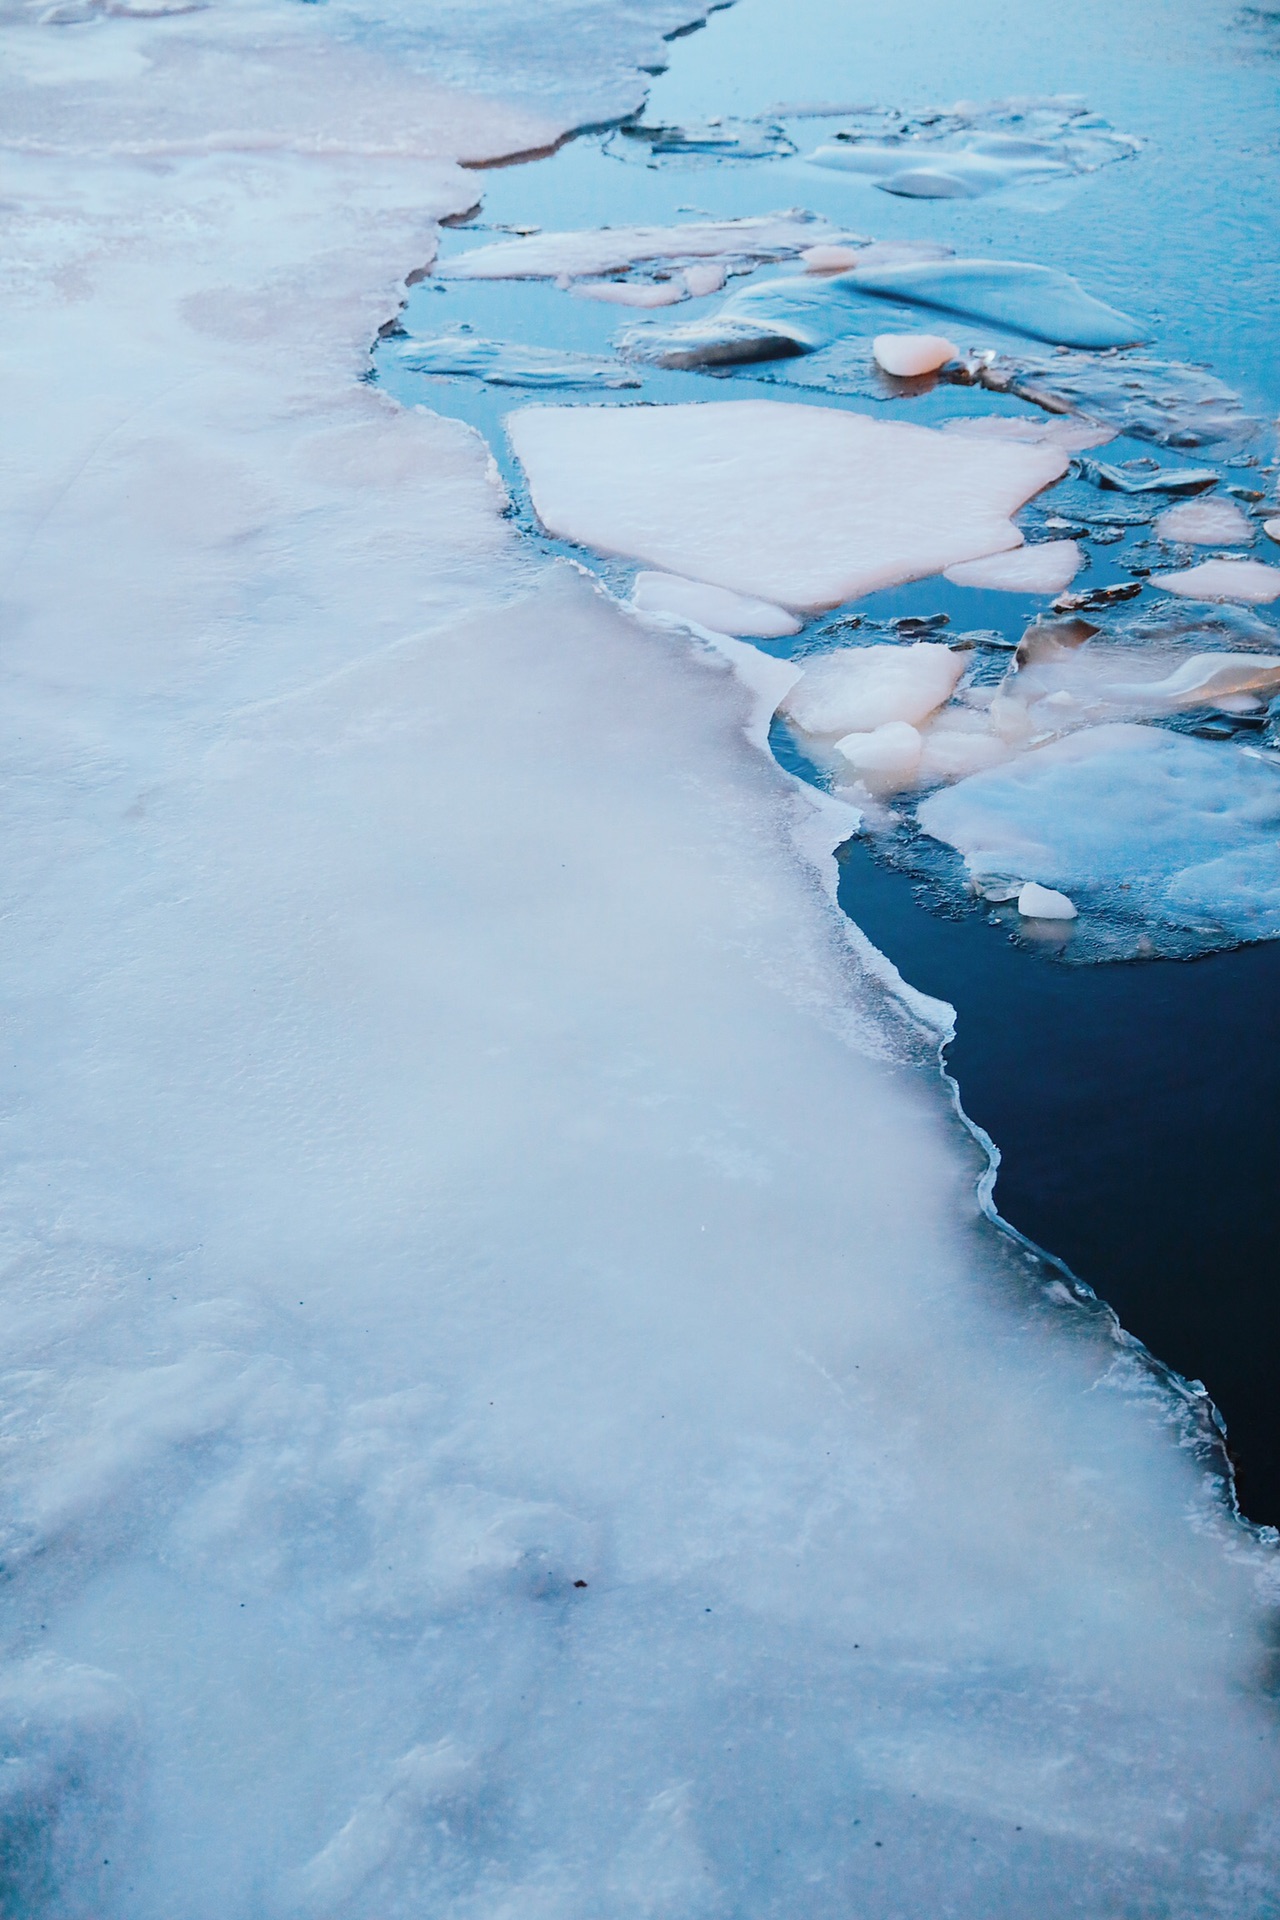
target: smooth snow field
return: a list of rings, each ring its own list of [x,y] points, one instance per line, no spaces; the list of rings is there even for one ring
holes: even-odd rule
[[[1213,112],[1261,83],[1228,26],[1178,9],[1156,31],[1087,1],[1069,22],[975,3],[963,19],[748,0],[685,42],[691,0],[58,0],[0,15],[5,1006],[4,1669],[0,1672],[0,1911],[9,1920],[693,1920],[694,1916],[1228,1916],[1280,1913],[1274,1535],[1240,1519],[1211,1398],[1154,1357],[1082,1283],[992,1217],[987,1147],[964,1120],[938,1062],[952,1009],[929,995],[837,903],[837,882],[897,801],[863,781],[797,777],[767,751],[782,706],[846,762],[899,728],[967,822],[959,737],[1000,739],[1023,786],[1034,750],[987,721],[1065,693],[1111,703],[1128,686],[1100,656],[962,657],[927,617],[973,606],[972,634],[1039,610],[1021,587],[828,580],[813,585],[794,494],[760,522],[792,571],[743,578],[625,539],[538,528],[502,419],[515,408],[679,401],[682,414],[722,375],[650,372],[610,332],[674,317],[556,283],[650,284],[652,241],[544,255],[519,283],[429,273],[516,204],[538,166],[565,168],[589,196],[607,159],[617,195],[577,206],[564,230],[649,229],[655,178],[679,180],[704,237],[676,262],[679,301],[713,317],[735,278],[808,275],[813,248],[852,246],[872,226],[921,263],[956,239],[996,260],[1036,257],[1187,367],[1139,398],[1219,421],[1263,400],[1246,375],[1261,334],[1211,337],[1229,293],[1213,246],[1194,341],[1160,313],[1165,265],[1051,245],[1074,195],[1117,196],[1174,124],[1205,152]],[[983,538],[950,556],[913,530],[891,582],[1037,545],[1068,459],[1129,460],[1128,443],[933,432],[946,414],[1014,411],[975,382],[867,431],[848,342],[790,356],[824,387],[719,397],[811,410],[839,444],[932,448],[937,473],[1001,477],[969,510]],[[752,117],[778,99],[922,115],[865,177],[815,158],[812,221],[764,179],[751,205],[720,206],[720,157],[786,168],[795,142]],[[1182,715],[1182,693],[1250,702],[1267,610],[1213,603],[1194,645],[1163,618],[1156,719],[1107,714],[1119,731]],[[836,593],[866,594],[861,630],[904,666],[817,673],[795,628]],[[407,291],[450,304],[454,360],[395,361]],[[1034,152],[1013,151],[1002,109],[926,110],[1088,83],[1082,106],[1036,108]],[[868,292],[867,341],[941,323]],[[667,119],[525,164],[640,107],[647,86]],[[1078,469],[1060,485],[1088,510],[1143,511]],[[1068,346],[1054,374],[1133,409]],[[651,462],[639,504],[681,535]],[[522,332],[516,295],[566,319]],[[606,457],[590,512],[619,511]],[[678,97],[724,96],[695,126]],[[1169,103],[1192,79],[1199,123]]]

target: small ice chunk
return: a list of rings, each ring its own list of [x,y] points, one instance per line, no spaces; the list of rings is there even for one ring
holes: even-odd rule
[[[920,760],[922,747],[921,737],[915,727],[904,721],[891,721],[868,732],[853,732],[835,743],[835,749],[853,773],[875,793],[887,794],[913,784]]]
[[[702,258],[723,258],[760,263],[790,258],[820,240],[841,237],[828,223],[799,209],[740,219],[685,224],[668,227],[621,227],[537,234],[479,247],[438,263],[437,276],[450,279],[511,279],[601,275],[655,260],[687,261]]]
[[[878,645],[840,649],[807,661],[803,676],[787,696],[780,709],[803,731],[816,737],[869,732],[892,722],[921,723],[950,697],[964,669],[964,657],[939,643],[921,642],[911,645]]]
[[[800,259],[806,271],[812,273],[824,273],[848,270],[859,263],[859,250],[848,246],[836,244],[824,244],[805,249],[801,254]]]
[[[880,334],[873,339],[873,354],[880,367],[891,375],[902,378],[917,377],[934,371],[956,356],[959,350],[953,342],[943,336],[924,333]]]
[[[1233,502],[1224,498],[1189,499],[1168,509],[1155,521],[1155,532],[1162,540],[1198,545],[1226,545],[1247,543],[1253,539],[1253,524]]]
[[[577,297],[636,308],[655,309],[677,304],[689,296],[683,275],[680,280],[652,281],[580,281],[572,283],[569,290]]]
[[[922,734],[922,751],[917,773],[917,785],[929,785],[953,782],[1002,763],[1013,755],[1014,748],[993,731],[989,713],[966,706],[950,706],[942,710]]]
[[[681,278],[689,295],[696,298],[712,294],[722,289],[727,277],[725,265],[719,261],[707,261],[689,265],[682,270]]]
[[[1083,564],[1084,555],[1075,540],[1063,539],[1024,546],[1015,550],[956,565],[945,570],[945,578],[953,584],[989,590],[1042,594],[1056,594],[1069,584]]]
[[[645,571],[636,576],[631,601],[639,612],[669,615],[712,631],[737,637],[778,638],[790,636],[800,631],[802,623],[784,609],[761,600],[750,598],[719,587],[669,574]]]
[[[951,565],[1021,544],[1009,514],[1066,470],[1067,457],[1056,449],[979,442],[845,410],[763,400],[634,407],[530,407],[507,416],[507,432],[529,479],[534,507],[544,528],[561,538],[797,610],[834,606],[872,591],[936,574]]]
[[[1070,921],[1078,917],[1078,909],[1066,894],[1033,881],[1027,881],[1017,894],[1017,906],[1019,914],[1027,918]]]
[[[1094,349],[1134,345],[1145,337],[1142,325],[1086,293],[1076,280],[1057,269],[1021,262],[981,260],[956,260],[877,268],[861,267],[834,283],[874,296],[952,312],[1012,329],[1055,344]]]
[[[1280,569],[1255,561],[1243,559],[1212,559],[1187,570],[1152,576],[1153,582],[1178,595],[1207,601],[1222,600],[1259,604],[1269,603],[1280,596]]]
[[[1280,543],[1280,518],[1269,518],[1263,522],[1263,529],[1269,538]]]

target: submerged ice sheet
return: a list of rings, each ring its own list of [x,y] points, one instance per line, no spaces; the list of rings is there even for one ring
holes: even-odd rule
[[[718,259],[749,266],[789,258],[839,230],[801,209],[759,216],[661,227],[626,226],[522,236],[472,249],[441,263],[437,272],[446,279],[543,279],[601,275],[644,263]]]
[[[961,103],[953,109],[908,117],[872,108],[852,117],[809,156],[812,164],[860,176],[883,190],[902,197],[932,199],[972,198],[1023,184],[1089,172],[1139,151],[1139,141],[1115,132],[1076,97],[1019,98],[982,104]]]
[[[956,562],[1020,545],[1009,515],[1068,468],[1066,456],[1050,448],[970,440],[847,412],[763,400],[654,407],[531,408],[508,415],[507,432],[528,478],[535,511],[549,532],[607,554],[620,555],[794,609],[834,606],[863,593],[935,573]]]
[[[1005,352],[975,353],[949,372],[948,378],[1015,395],[1056,412],[1067,410],[1110,425],[1117,431],[1162,446],[1187,449],[1248,441],[1259,425],[1247,412],[1239,394],[1203,369],[1141,353],[1057,353],[1051,356],[1023,350],[1015,356]]]
[[[1280,766],[1247,748],[1225,747],[1156,728],[1119,723],[1087,728],[931,795],[916,810],[923,830],[959,851],[974,876],[1015,876],[1063,889],[1080,905],[1113,919],[1140,923],[1153,951],[1185,952],[1188,936],[1203,947],[1280,935]]]
[[[617,361],[557,350],[489,340],[465,333],[452,333],[428,339],[414,339],[398,348],[398,358],[408,371],[428,375],[478,378],[494,385],[550,390],[580,387],[633,388],[641,384],[634,374]]]
[[[807,275],[758,281],[732,294],[715,315],[666,329],[652,322],[620,336],[620,345],[637,358],[667,367],[697,367],[815,352],[851,334],[877,333],[875,305],[884,300],[943,311],[1070,346],[1101,348],[1130,344],[1144,336],[1138,324],[1087,294],[1075,279],[1055,269],[1025,263],[976,260],[891,260],[828,276]]]

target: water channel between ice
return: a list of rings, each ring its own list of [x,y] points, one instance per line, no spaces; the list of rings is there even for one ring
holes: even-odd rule
[[[478,213],[444,240],[441,263],[515,233],[741,218],[799,205],[857,234],[1039,262],[1078,274],[1092,294],[1151,321],[1159,354],[1202,368],[1240,393],[1244,412],[1268,420],[1280,399],[1266,342],[1265,270],[1277,159],[1267,148],[1274,52],[1252,18],[1222,6],[1208,22],[1175,5],[1165,22],[1175,53],[1135,48],[1133,23],[1107,48],[1065,18],[1047,19],[1037,48],[960,44],[961,25],[937,22],[916,62],[887,34],[854,37],[847,9],[821,1],[740,0],[673,47],[671,68],[655,81],[642,126],[702,127],[703,152],[662,151],[626,129],[586,132],[550,158],[477,175]],[[1018,937],[1013,911],[958,897],[947,876],[855,837],[839,853],[842,906],[912,984],[956,1008],[958,1029],[947,1055],[969,1117],[1000,1146],[999,1210],[1014,1227],[1064,1260],[1164,1362],[1206,1385],[1227,1420],[1242,1509],[1256,1521],[1280,1521],[1280,1446],[1271,1409],[1280,1330],[1270,1192],[1280,1107],[1274,1063],[1280,1032],[1280,943],[1271,940],[1198,957],[1064,964],[1071,954]],[[951,383],[792,384],[804,362],[763,362],[720,374],[641,367],[642,388],[534,393],[479,378],[423,374],[406,365],[404,344],[445,336],[608,358],[620,327],[650,317],[603,301],[571,298],[551,281],[462,281],[429,274],[414,287],[398,332],[379,342],[373,375],[401,400],[467,419],[493,448],[530,539],[589,563],[622,595],[635,570],[547,539],[538,527],[502,422],[509,412],[541,397],[589,405],[764,398],[812,402],[931,424],[963,414],[1034,416],[1027,402]],[[1065,181],[1038,182],[975,199],[908,199],[806,163],[803,155],[871,105],[917,114],[956,99],[1070,91],[1138,146],[1132,158]],[[797,640],[758,643],[781,657],[839,643],[839,615],[870,623],[947,614],[951,632],[994,630],[1012,644],[1048,597],[952,586],[939,577],[871,595],[809,623]],[[1102,457],[1217,465],[1224,486],[1274,490],[1270,431],[1228,445],[1170,452],[1123,434]],[[1139,582],[1151,515],[1125,522],[1124,496],[1103,494],[1117,524],[1092,526],[1084,588]],[[1082,482],[1069,478],[1021,516],[1028,531],[1081,512]],[[1200,122],[1217,119],[1220,139],[1191,151],[1174,136],[1191,99]],[[791,735],[775,728],[775,751],[794,771],[814,775]],[[930,316],[886,307],[883,327],[928,326]],[[718,292],[667,311],[679,320],[716,310]],[[719,121],[738,154],[707,150]],[[1253,556],[1270,558],[1260,531]]]

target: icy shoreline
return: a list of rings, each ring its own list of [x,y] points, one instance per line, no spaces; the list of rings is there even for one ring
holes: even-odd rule
[[[1256,1913],[1272,1897],[1273,1721],[1259,1691],[1274,1555],[1229,1516],[1174,1402],[977,1211],[978,1156],[949,1113],[929,1055],[797,852],[794,789],[745,738],[750,699],[714,662],[623,617],[576,575],[519,553],[484,448],[456,423],[398,410],[356,379],[406,270],[431,258],[434,222],[475,202],[478,178],[457,165],[551,144],[583,110],[471,99],[303,10],[245,8],[4,28],[7,179],[5,545],[6,1284],[6,1896],[19,1915],[646,1914],[1047,1910]],[[620,15],[584,8],[597,29],[581,95],[617,110]],[[633,70],[671,15],[623,14]]]

